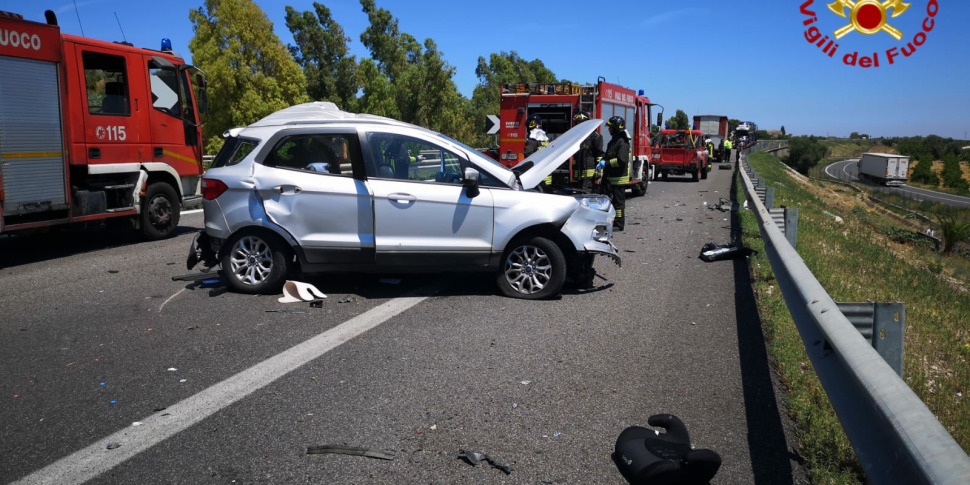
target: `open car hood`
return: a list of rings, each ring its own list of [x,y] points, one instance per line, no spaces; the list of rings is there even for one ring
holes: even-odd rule
[[[598,119],[591,119],[577,125],[558,137],[547,146],[538,150],[511,169],[519,175],[520,182],[524,190],[533,189],[556,169],[564,163],[579,150],[580,144],[595,130],[604,122]]]

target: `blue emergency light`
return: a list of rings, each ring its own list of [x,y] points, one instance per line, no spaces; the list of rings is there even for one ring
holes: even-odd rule
[[[172,50],[172,45],[171,40],[167,38],[163,38],[161,41],[161,51],[166,52],[171,52]]]

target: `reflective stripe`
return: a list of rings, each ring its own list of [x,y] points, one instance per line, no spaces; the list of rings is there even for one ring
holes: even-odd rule
[[[628,185],[630,182],[630,178],[628,174],[627,176],[619,177],[609,177],[609,180],[612,184],[617,185]]]
[[[552,176],[550,175],[545,178],[544,181],[546,185],[552,185]]]
[[[622,218],[623,216],[623,211],[622,209],[618,209],[617,211],[616,209],[616,217],[618,218]]]
[[[595,177],[595,169],[586,169],[584,173],[585,178],[591,178]]]
[[[610,163],[611,167],[617,167],[621,166],[619,158],[609,159],[609,165]]]

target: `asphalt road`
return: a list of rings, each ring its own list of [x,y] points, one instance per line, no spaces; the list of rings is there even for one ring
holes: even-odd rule
[[[887,187],[868,184],[859,180],[857,167],[858,159],[847,159],[827,166],[824,171],[830,176],[848,182],[865,183],[872,188],[882,191],[896,194],[918,200],[958,207],[970,208],[970,197],[966,197],[909,186]]]
[[[715,169],[708,179],[696,183],[677,177],[651,183],[647,196],[629,200],[627,230],[614,238],[623,259],[622,268],[598,258],[595,290],[567,292],[554,301],[528,302],[499,296],[490,278],[478,275],[399,276],[321,275],[305,278],[329,295],[321,308],[277,302],[277,297],[211,292],[210,283],[171,280],[186,273],[183,263],[189,243],[202,224],[201,213],[184,214],[180,234],[166,241],[144,242],[104,229],[65,232],[41,237],[0,239],[0,394],[3,429],[0,482],[45,483],[377,483],[625,483],[609,458],[618,434],[629,425],[646,426],[649,415],[669,412],[685,420],[695,447],[714,449],[724,461],[713,483],[806,483],[805,474],[792,451],[790,429],[769,365],[743,261],[703,262],[697,256],[703,243],[731,241],[732,214],[705,208],[730,195],[730,172]],[[332,444],[364,447],[395,455],[393,461],[357,456],[307,454],[307,447]],[[459,450],[478,450],[514,468],[510,475],[482,463],[476,467],[458,459]]]

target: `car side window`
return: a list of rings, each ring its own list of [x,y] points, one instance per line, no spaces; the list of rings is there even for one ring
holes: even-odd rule
[[[467,161],[450,151],[434,144],[416,138],[386,133],[370,133],[368,137],[368,144],[373,163],[367,165],[367,176],[371,178],[379,178],[426,182],[434,182],[452,184],[462,184],[463,167],[468,166]]]
[[[353,155],[357,150],[353,149],[350,136],[343,134],[295,134],[280,139],[263,162],[267,166],[317,173],[347,176],[353,176],[353,169],[352,165]]]

